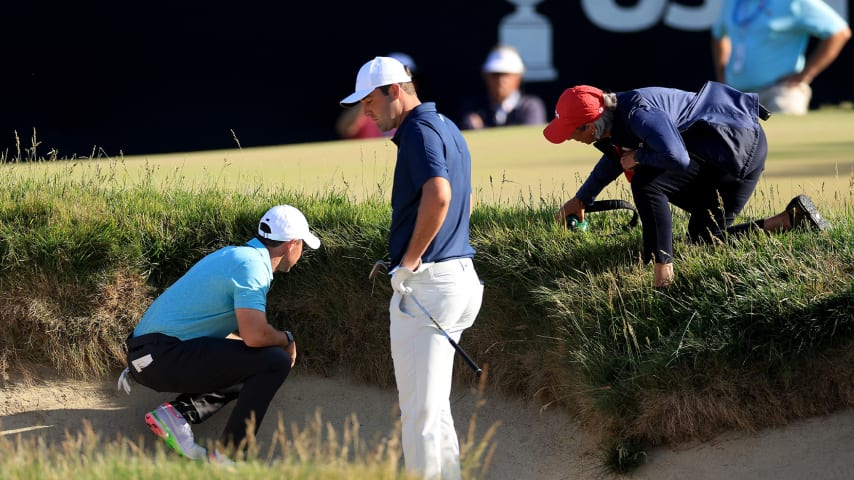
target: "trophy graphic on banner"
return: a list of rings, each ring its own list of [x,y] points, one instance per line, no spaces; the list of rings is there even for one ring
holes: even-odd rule
[[[507,0],[517,7],[515,12],[510,14],[500,21],[498,26],[499,42],[516,48],[525,63],[526,71],[524,77],[526,81],[549,81],[557,79],[557,73],[552,64],[552,28],[547,18],[537,13],[534,7],[543,0]]]

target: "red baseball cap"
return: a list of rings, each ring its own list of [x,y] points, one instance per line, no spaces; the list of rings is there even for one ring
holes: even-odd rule
[[[599,118],[604,111],[604,92],[596,87],[580,85],[565,90],[560,96],[555,109],[555,117],[546,127],[543,132],[546,139],[553,143],[558,144],[568,140],[575,130],[581,125],[592,122]]]

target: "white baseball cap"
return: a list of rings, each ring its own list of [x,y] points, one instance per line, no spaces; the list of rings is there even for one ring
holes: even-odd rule
[[[307,220],[303,214],[297,209],[289,205],[278,205],[270,209],[264,214],[259,222],[257,234],[260,237],[277,241],[288,241],[296,239],[300,239],[304,241],[306,245],[313,249],[319,248],[320,244],[320,239],[310,232]]]
[[[363,65],[358,72],[355,87],[355,92],[339,102],[343,107],[354,105],[373,92],[375,88],[398,83],[404,83],[413,81],[404,66],[399,60],[389,57],[382,57],[378,56]]]
[[[482,73],[500,73],[523,74],[525,70],[523,62],[519,54],[514,48],[507,46],[501,46],[495,48],[490,52],[485,61],[482,68]]]

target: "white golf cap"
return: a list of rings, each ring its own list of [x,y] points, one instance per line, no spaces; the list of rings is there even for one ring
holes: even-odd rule
[[[514,48],[507,46],[500,46],[493,49],[487,57],[482,69],[482,73],[500,73],[523,74],[525,70],[523,62],[519,54]]]
[[[355,90],[352,94],[340,101],[341,106],[350,106],[356,104],[371,93],[376,88],[397,83],[404,83],[412,81],[411,76],[407,74],[403,64],[399,60],[389,57],[380,57],[378,56],[363,65],[358,72],[355,86]]]
[[[302,239],[307,246],[313,249],[317,249],[320,245],[320,240],[315,235],[311,233],[305,216],[297,209],[289,205],[278,205],[270,209],[264,214],[259,222],[257,234],[260,237],[277,241],[288,241],[296,239]]]

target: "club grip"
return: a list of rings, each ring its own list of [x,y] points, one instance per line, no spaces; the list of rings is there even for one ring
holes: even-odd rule
[[[446,337],[451,345],[456,351],[465,361],[471,369],[472,369],[476,376],[481,376],[482,370],[454,340],[450,337]]]

